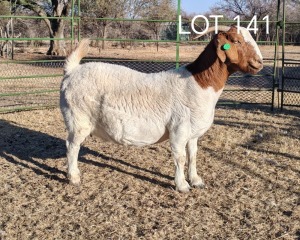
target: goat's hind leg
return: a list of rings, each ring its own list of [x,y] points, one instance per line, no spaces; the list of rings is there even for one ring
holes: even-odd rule
[[[90,133],[90,129],[81,129],[81,130],[74,132],[69,132],[68,138],[66,142],[67,150],[67,155],[68,173],[68,177],[70,181],[71,184],[75,185],[79,185],[80,183],[80,172],[78,166],[78,156],[81,144]]]
[[[202,188],[205,186],[203,181],[201,177],[197,174],[196,164],[197,156],[197,138],[196,138],[188,141],[187,147],[188,161],[189,161],[188,172],[189,180],[192,186],[200,188]]]

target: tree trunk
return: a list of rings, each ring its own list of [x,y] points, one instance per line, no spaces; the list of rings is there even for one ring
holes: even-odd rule
[[[45,18],[50,16],[48,12],[41,6],[37,3],[41,1],[31,0],[15,0],[15,4],[23,7],[33,11],[39,16],[44,17],[43,19],[47,26],[49,31],[50,38],[64,38],[64,23],[62,19],[53,19]],[[68,16],[68,10],[70,9],[72,1],[68,0],[51,0],[53,10],[52,12],[54,17]],[[65,55],[66,53],[64,40],[51,40],[49,50],[47,51],[47,55]]]
[[[261,32],[262,31],[258,30],[255,36],[256,43],[258,40],[259,42],[259,39]]]
[[[50,46],[47,52],[47,55],[57,55],[59,56],[66,55],[65,42],[64,40],[50,40]],[[53,19],[53,20],[52,22],[51,20],[53,33],[50,33],[50,38],[64,38],[64,25],[63,20],[57,19]]]
[[[160,29],[156,28],[155,33],[157,42],[156,43],[156,47],[157,53],[159,50],[159,41],[158,43],[159,37],[159,30]]]
[[[105,39],[107,35],[107,24],[104,20],[103,24],[102,33],[102,38]],[[105,40],[102,40],[102,46],[101,47],[103,51],[105,48]]]
[[[54,17],[58,17],[67,16],[69,7],[68,0],[52,0],[53,11],[53,15]],[[50,21],[51,23],[51,27],[52,31],[50,31],[50,38],[64,38],[64,20],[62,19],[52,19]],[[50,40],[50,46],[47,52],[47,55],[66,55],[65,42],[64,40]]]

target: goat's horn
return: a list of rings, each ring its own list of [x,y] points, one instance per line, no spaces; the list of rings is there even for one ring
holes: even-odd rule
[[[209,27],[205,33],[197,35],[197,36],[192,39],[196,39],[200,38],[200,37],[205,35],[211,32],[215,31],[215,26],[211,27]],[[232,27],[228,26],[227,26],[222,25],[218,26],[218,31],[222,31],[223,32],[227,31]]]

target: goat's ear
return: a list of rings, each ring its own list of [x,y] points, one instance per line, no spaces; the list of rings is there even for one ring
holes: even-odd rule
[[[224,50],[222,50],[222,46],[226,43],[225,40],[226,39],[224,35],[225,34],[220,33],[216,36],[215,40],[216,52],[219,59],[223,62],[227,61],[226,60],[226,54]]]

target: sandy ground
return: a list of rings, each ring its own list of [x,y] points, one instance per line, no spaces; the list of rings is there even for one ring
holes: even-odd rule
[[[129,59],[159,60],[170,61],[176,61],[176,47],[171,45],[162,45],[158,51],[154,46],[145,48],[139,47],[131,49],[129,48],[125,49],[107,48],[108,49],[97,51],[95,47],[89,56],[100,56],[104,58],[110,58],[114,56],[118,58]],[[193,43],[195,44],[184,45],[180,45],[179,50],[180,61],[185,61],[189,62],[195,60],[203,50],[206,44]],[[300,46],[286,46],[285,51],[285,59],[295,59],[300,60]],[[259,47],[263,55],[264,59],[273,59],[274,57],[275,46],[265,45],[260,45]],[[278,58],[282,58],[282,50],[280,45],[278,51]]]
[[[103,51],[101,48],[91,47],[88,56],[93,57],[112,60],[116,59],[139,60],[166,61],[176,61],[176,45],[171,43],[160,43],[158,50],[154,44],[148,44],[143,48],[141,44],[136,46],[123,48],[119,47],[112,47],[108,43]],[[34,48],[26,48],[21,51],[18,47],[15,51],[15,60],[42,59],[64,59],[56,56],[45,56],[48,48],[46,44],[45,46]],[[179,61],[185,62],[185,61],[189,62],[195,60],[202,51],[207,44],[195,42],[195,43],[184,44],[180,44],[179,49]],[[300,46],[291,46],[287,45],[285,48],[285,58],[288,59],[300,60]],[[264,59],[273,59],[274,57],[275,45],[258,45],[261,51]],[[282,58],[282,46],[278,46],[278,59]],[[71,51],[71,47],[69,47],[67,51]],[[72,46],[75,47],[76,45]]]
[[[59,109],[40,110],[5,114],[0,114],[0,240],[9,239],[258,239],[300,239],[300,115],[299,108],[291,109],[286,108],[284,112],[270,113],[269,108],[253,109],[236,109],[227,107],[217,109],[215,124],[199,142],[198,159],[198,170],[206,184],[206,189],[193,189],[187,194],[180,194],[174,190],[174,167],[168,142],[143,148],[121,146],[102,142],[95,138],[88,138],[81,149],[79,161],[83,181],[80,187],[71,186],[66,179],[65,154],[65,129]],[[175,46],[161,45],[158,52],[154,46],[121,49],[109,48],[101,50],[92,47],[89,58],[175,61]],[[1,81],[0,90],[5,93],[22,92],[30,90],[58,89],[62,77],[29,78]],[[62,63],[38,65],[8,63],[0,62],[1,76],[10,77],[20,76],[62,74]],[[57,93],[41,94],[36,95],[2,97],[0,106],[34,105],[41,101],[46,103],[57,102]],[[180,61],[191,61],[197,57],[204,46],[190,45],[180,47]],[[44,51],[48,49],[39,48],[17,55],[17,59],[24,60],[45,59]],[[287,58],[300,59],[300,46],[287,48]],[[260,46],[265,58],[273,58],[274,46]],[[260,101],[262,96],[251,94],[251,101]],[[235,95],[235,101],[245,100],[245,95]],[[225,92],[222,97],[230,100],[232,96]],[[63,58],[50,57],[55,60]]]
[[[187,195],[174,191],[174,167],[168,142],[143,148],[116,145],[99,141],[95,137],[88,138],[81,149],[79,160],[83,181],[81,187],[75,187],[68,184],[65,175],[65,150],[64,141],[66,134],[65,129],[59,109],[40,110],[5,114],[0,114],[0,239],[256,239],[300,239],[300,116],[299,109],[291,109],[281,113],[272,113],[267,109],[256,110],[220,108],[216,111],[215,125],[199,140],[198,161],[198,170],[206,184],[206,189],[192,189]]]

